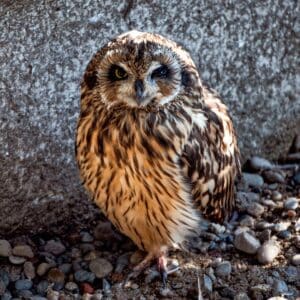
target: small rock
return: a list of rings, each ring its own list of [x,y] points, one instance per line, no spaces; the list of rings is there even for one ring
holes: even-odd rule
[[[96,259],[98,257],[98,253],[96,251],[92,251],[88,253],[84,256],[84,260],[86,261],[90,261]]]
[[[255,226],[255,228],[259,230],[270,229],[274,228],[275,225],[272,223],[267,222],[263,221],[258,222]]]
[[[8,291],[7,291],[2,295],[1,300],[11,300],[12,298],[12,296],[10,292]]]
[[[0,282],[1,280],[4,284],[6,288],[9,284],[10,279],[9,278],[9,273],[6,271],[2,269],[0,269]]]
[[[212,293],[213,287],[213,283],[211,279],[208,275],[204,275],[203,278],[203,286],[204,290],[205,290],[210,293],[211,291]]]
[[[291,222],[289,221],[287,222],[282,222],[275,224],[274,229],[277,232],[283,231],[288,229],[291,224]]]
[[[266,299],[268,300],[287,300],[287,298],[278,296],[273,297]]]
[[[40,263],[37,268],[37,273],[39,276],[43,276],[51,267],[51,265],[47,263],[43,262],[44,263]]]
[[[234,242],[234,246],[241,251],[242,251],[249,254],[255,254],[261,245],[258,239],[253,236],[247,232],[242,232],[236,236]]]
[[[281,193],[277,191],[273,191],[272,194],[272,200],[277,201],[281,201],[283,197]]]
[[[32,281],[28,279],[20,279],[15,282],[15,288],[18,290],[27,290],[31,289],[32,285]]]
[[[35,269],[33,264],[31,263],[33,262],[26,261],[24,264],[24,272],[25,276],[29,279],[31,279],[35,278]]]
[[[269,240],[270,240],[271,236],[271,231],[270,229],[266,229],[262,231],[258,236],[258,237],[260,241],[261,242],[263,243]]]
[[[297,254],[293,256],[291,260],[292,263],[297,266],[300,265],[300,254]]]
[[[215,223],[211,223],[209,227],[209,228],[213,233],[217,234],[221,234],[225,232],[226,228],[222,225]]]
[[[149,273],[146,275],[145,279],[145,283],[148,284],[154,281],[155,279],[160,277],[160,273],[158,271],[150,269]]]
[[[299,281],[300,275],[300,271],[298,267],[293,266],[289,266],[284,269],[285,276],[286,274],[286,279],[287,281],[292,283],[293,282]]]
[[[20,290],[17,292],[18,296],[22,299],[31,299],[32,297],[32,292],[30,290],[26,289],[27,290]]]
[[[264,207],[262,205],[255,202],[253,203],[251,203],[247,209],[247,212],[251,215],[255,217],[257,217],[261,216],[264,212]]]
[[[131,289],[135,290],[139,288],[139,285],[135,283],[132,283],[131,285]]]
[[[79,270],[75,272],[74,276],[76,281],[79,282],[88,282],[92,283],[95,279],[95,275],[93,273],[83,270]]]
[[[268,240],[270,241],[267,241],[259,248],[257,253],[258,261],[263,264],[267,264],[272,262],[277,256],[280,252],[280,248],[278,244],[274,241],[272,240]]]
[[[47,298],[39,296],[40,295],[34,295],[29,299],[32,300],[47,300]]]
[[[27,260],[23,257],[20,257],[11,255],[9,257],[9,261],[13,264],[18,265],[22,264]]]
[[[65,289],[69,292],[73,294],[78,294],[79,292],[79,288],[77,284],[73,282],[67,282],[65,286]]]
[[[277,205],[273,200],[267,199],[265,199],[261,201],[262,204],[271,208],[273,208],[277,206]]]
[[[50,240],[46,243],[45,247],[45,251],[49,252],[57,256],[65,252],[66,249],[64,245],[60,242],[54,240]]]
[[[60,270],[57,268],[53,268],[49,270],[48,275],[47,277],[49,282],[56,283],[64,283],[65,277],[64,273]]]
[[[60,264],[59,269],[65,274],[69,274],[71,271],[72,265],[69,263],[65,263],[61,265]]]
[[[213,282],[217,281],[216,280],[216,279],[213,268],[211,267],[210,267],[206,270],[206,274],[210,277]]]
[[[236,300],[250,300],[250,299],[246,293],[242,292],[237,292],[239,293],[235,295],[233,299]]]
[[[256,285],[250,288],[251,290],[252,291],[261,292],[265,293],[271,290],[271,286],[268,284],[260,284]]]
[[[111,286],[109,282],[104,278],[102,278],[102,289],[104,293],[106,296],[110,294],[111,292]]]
[[[82,283],[81,285],[81,289],[83,294],[86,293],[92,294],[94,293],[94,289],[90,284],[86,283]]]
[[[106,221],[107,222],[99,222],[94,231],[94,235],[95,239],[103,241],[111,241],[112,239],[116,239],[118,236],[113,230],[110,222]]]
[[[284,208],[288,210],[295,210],[297,209],[299,204],[299,200],[297,198],[291,197],[292,198],[287,198],[284,202]]]
[[[12,249],[10,243],[6,240],[2,240],[4,239],[0,240],[0,256],[5,257],[9,257],[11,255],[12,251]]]
[[[285,183],[285,179],[283,175],[278,172],[272,170],[268,170],[263,172],[264,179],[269,183]]]
[[[30,246],[26,245],[18,245],[14,247],[12,251],[13,255],[23,257],[29,258],[33,258],[34,256],[34,254]]]
[[[175,295],[175,293],[171,290],[168,288],[161,288],[159,292],[162,297],[168,297],[173,298]]]
[[[286,281],[280,280],[274,280],[273,286],[272,287],[272,291],[274,296],[283,294],[288,292],[288,287],[286,283],[284,282]]]
[[[3,296],[4,295],[6,290],[6,286],[2,280],[0,280],[0,296]]]
[[[54,290],[50,288],[49,290],[48,288],[47,295],[47,299],[50,300],[59,300],[59,294],[60,294],[59,292]]]
[[[129,259],[130,253],[125,253],[118,257],[116,264],[115,272],[118,273],[122,273],[122,272],[127,265],[128,267],[129,261]]]
[[[294,210],[288,210],[287,213],[288,218],[294,219],[292,218],[294,218],[298,215],[297,214]]]
[[[273,164],[266,159],[257,156],[253,156],[250,160],[249,164],[250,168],[254,171],[268,170],[273,168],[274,166]]]
[[[255,223],[255,220],[251,217],[247,215],[246,214],[240,222],[241,227],[242,226],[246,226],[250,228],[253,228]]]
[[[285,231],[281,231],[276,235],[280,238],[286,240],[290,239],[292,237],[292,233],[288,230],[283,230]]]
[[[257,174],[247,173],[244,172],[243,175],[243,179],[246,185],[252,187],[256,187],[258,188],[263,186],[264,182],[263,177]]]
[[[48,281],[44,280],[43,280],[39,282],[37,286],[37,290],[38,294],[43,295],[41,296],[45,296],[49,285]]]
[[[106,276],[113,271],[113,267],[110,262],[103,258],[98,258],[93,260],[92,260],[89,265],[89,269],[95,274],[97,278],[102,278]]]
[[[300,171],[296,172],[294,176],[293,175],[293,180],[296,185],[300,185]]]
[[[215,272],[217,276],[221,277],[225,277],[229,276],[232,270],[232,267],[230,262],[229,261],[226,261],[219,263],[216,268]]]
[[[94,239],[92,235],[88,232],[82,232],[80,233],[81,237],[81,241],[85,243],[89,243],[93,241]]]

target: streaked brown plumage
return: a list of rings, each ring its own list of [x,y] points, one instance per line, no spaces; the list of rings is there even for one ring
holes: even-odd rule
[[[76,155],[83,183],[96,203],[113,224],[123,233],[132,239],[139,248],[150,253],[144,263],[153,258],[162,256],[170,246],[178,247],[191,234],[198,231],[204,216],[210,220],[222,221],[229,216],[234,204],[234,178],[240,171],[239,154],[234,130],[226,107],[221,101],[216,93],[202,84],[197,70],[189,54],[176,44],[158,35],[133,31],[117,37],[100,50],[92,59],[87,68],[81,86],[81,110],[77,129],[76,148]]]

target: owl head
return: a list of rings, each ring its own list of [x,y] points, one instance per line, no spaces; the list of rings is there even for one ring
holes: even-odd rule
[[[176,43],[156,34],[136,31],[130,31],[119,36],[110,42],[97,52],[88,65],[82,84],[82,94],[91,93],[96,97],[100,98],[102,103],[109,104],[119,102],[124,103],[130,107],[136,107],[141,108],[151,105],[164,105],[176,99],[183,93],[187,93],[198,86],[200,88],[200,80],[194,63],[189,54]]]

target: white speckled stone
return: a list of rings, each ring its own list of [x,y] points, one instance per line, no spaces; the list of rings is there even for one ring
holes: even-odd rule
[[[259,262],[263,264],[267,264],[272,262],[280,252],[280,249],[279,244],[272,240],[268,240],[270,241],[267,241],[258,249],[257,256]]]

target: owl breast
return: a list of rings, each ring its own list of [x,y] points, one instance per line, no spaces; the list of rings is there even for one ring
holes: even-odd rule
[[[148,251],[154,251],[164,246],[177,246],[196,228],[199,221],[199,217],[193,207],[191,196],[191,187],[182,173],[178,162],[191,130],[191,121],[186,111],[182,109],[170,112],[167,110],[150,113],[133,109],[129,110],[123,110],[117,106],[108,110],[104,108],[81,117],[79,122],[77,134],[77,159],[84,184],[96,203],[116,227],[135,242],[139,248]]]

